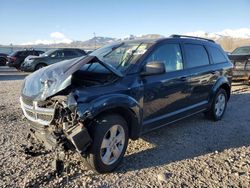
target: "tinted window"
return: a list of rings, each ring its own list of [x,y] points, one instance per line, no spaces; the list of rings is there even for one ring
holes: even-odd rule
[[[184,48],[186,56],[186,61],[187,59],[186,65],[187,63],[187,68],[197,67],[210,64],[209,63],[209,60],[208,55],[206,50],[203,45],[189,44],[184,44]]]
[[[60,50],[56,51],[51,54],[51,57],[55,57],[60,58],[64,57],[64,52]]]
[[[162,62],[165,64],[166,72],[170,72],[172,71],[179,70],[183,69],[182,58],[181,52],[179,44],[164,44],[156,49],[147,59],[146,62],[148,63],[153,61],[157,61]]]
[[[23,51],[20,55],[21,57],[25,57],[31,54],[29,51]]]
[[[20,52],[13,52],[8,56],[19,56],[20,54]]]
[[[71,50],[64,50],[64,56],[67,57],[72,57],[77,56],[77,53]]]
[[[218,48],[212,47],[208,47],[208,49],[211,55],[212,59],[214,63],[219,63],[226,62],[227,60],[224,55]]]
[[[84,50],[78,49],[75,51],[80,55],[86,55],[86,52]]]

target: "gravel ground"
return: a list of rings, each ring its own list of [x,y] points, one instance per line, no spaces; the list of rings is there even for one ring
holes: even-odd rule
[[[23,152],[21,145],[26,143],[26,131],[27,127],[26,122],[21,119],[22,115],[18,100],[22,81],[0,81],[0,187],[250,187],[250,118],[249,114],[250,106],[250,87],[241,85],[233,86],[233,93],[223,120],[217,122],[213,122],[204,118],[203,114],[196,115],[170,126],[167,126],[145,135],[140,139],[136,141],[130,141],[125,158],[122,163],[116,171],[110,174],[98,175],[87,169],[77,154],[73,154],[68,173],[59,177],[53,176],[50,164],[53,158],[50,154],[33,157],[26,156]]]

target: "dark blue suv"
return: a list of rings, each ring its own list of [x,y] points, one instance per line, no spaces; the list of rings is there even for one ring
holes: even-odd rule
[[[41,143],[48,149],[55,153],[59,161],[57,154],[61,152],[66,152],[70,149],[80,153],[87,162],[91,168],[101,173],[112,171],[122,159],[126,150],[129,139],[138,139],[142,134],[154,129],[164,126],[200,112],[204,112],[206,116],[216,121],[221,119],[225,111],[230,96],[232,73],[232,65],[227,56],[220,46],[213,41],[208,39],[177,35],[162,39],[126,41],[105,46],[86,56],[66,61],[43,68],[28,76],[24,82],[20,99],[22,110],[30,125],[30,138]]]

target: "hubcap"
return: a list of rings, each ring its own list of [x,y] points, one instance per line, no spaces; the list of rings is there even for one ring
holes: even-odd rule
[[[125,133],[123,127],[120,125],[114,125],[107,131],[103,139],[101,146],[100,154],[101,156],[102,162],[107,165],[110,165],[116,162],[119,158],[123,150],[125,141]]]
[[[222,115],[224,111],[226,103],[226,99],[224,94],[222,93],[217,97],[215,105],[215,113],[217,117],[218,115],[218,117]]]

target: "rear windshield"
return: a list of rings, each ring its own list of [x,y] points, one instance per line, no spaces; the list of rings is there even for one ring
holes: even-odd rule
[[[10,53],[9,57],[10,56],[14,56],[18,54],[18,52],[17,51]]]
[[[239,47],[241,48],[237,48],[231,53],[237,55],[246,54],[250,54],[250,47]]]

